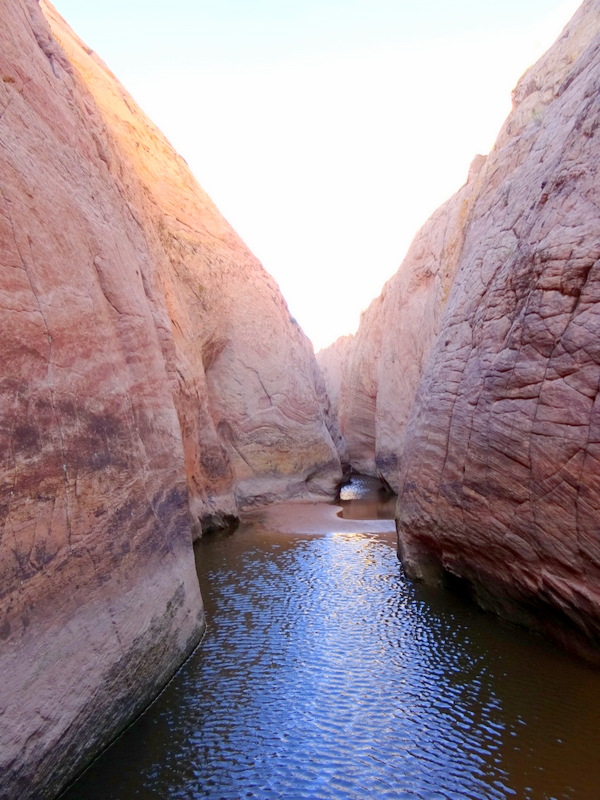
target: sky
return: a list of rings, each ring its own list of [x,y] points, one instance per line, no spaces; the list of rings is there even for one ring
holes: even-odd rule
[[[579,0],[420,0],[104,0],[100,3],[55,0],[54,5],[84,41],[95,50],[186,160],[202,187],[277,281],[293,315],[318,349],[357,328],[360,315],[398,268],[414,235],[432,212],[465,182],[470,162],[477,153],[488,153],[510,108],[510,94],[520,75],[551,45],[579,5]]]

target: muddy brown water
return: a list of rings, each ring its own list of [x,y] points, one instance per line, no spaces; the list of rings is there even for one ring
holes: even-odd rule
[[[195,549],[208,620],[205,641],[147,713],[112,746],[65,796],[65,800],[172,800],[239,800],[243,798],[299,800],[364,800],[368,798],[399,800],[594,800],[600,798],[600,673],[565,655],[540,638],[483,613],[448,592],[409,583],[394,553],[393,504],[370,480],[354,479],[340,508],[288,506],[267,514],[254,514],[234,533],[205,537]]]

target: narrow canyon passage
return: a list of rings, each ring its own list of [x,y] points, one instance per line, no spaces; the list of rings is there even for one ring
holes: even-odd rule
[[[234,533],[204,537],[197,545],[197,561],[209,626],[204,642],[148,712],[64,796],[64,800],[209,799],[363,800],[369,797],[414,800],[542,800],[593,800],[600,781],[598,711],[600,704],[600,674],[563,654],[541,639],[483,613],[449,593],[408,583],[397,560],[392,520],[393,503],[386,502],[369,481],[354,480],[337,531],[331,506],[304,507],[311,520],[298,535],[274,529],[282,511],[256,513]],[[288,506],[290,518],[301,506]],[[368,516],[377,522],[353,522]]]

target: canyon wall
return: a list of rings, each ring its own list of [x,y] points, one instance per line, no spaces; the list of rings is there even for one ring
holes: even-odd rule
[[[599,325],[600,301],[600,191],[598,187],[600,96],[600,0],[586,0],[554,46],[520,81],[513,94],[513,108],[490,155],[474,159],[466,185],[431,217],[416,237],[400,269],[363,315],[357,335],[343,338],[318,355],[354,470],[384,477],[398,493],[399,550],[410,575],[461,584],[485,607],[543,630],[588,657],[600,661],[600,539],[595,522],[600,511],[600,413],[597,398],[600,379]]]
[[[2,357],[0,435],[2,462],[0,493],[0,798],[50,798],[147,703],[201,638],[204,622],[191,545],[192,531],[220,524],[240,507],[286,497],[307,498],[332,492],[341,475],[322,383],[310,345],[291,319],[277,288],[195,182],[186,167],[93,52],[83,45],[48,4],[29,0],[0,0],[0,316]]]
[[[327,401],[328,419],[329,430],[338,452],[344,473],[344,479],[349,478],[352,470],[346,439],[341,430],[339,410],[339,397],[342,379],[346,366],[346,356],[353,337],[351,335],[341,337],[328,347],[316,353],[316,360],[323,383],[323,387]]]
[[[162,344],[182,429],[192,512],[202,521],[241,507],[277,500],[330,496],[340,478],[339,460],[328,430],[327,400],[310,343],[291,316],[277,286],[198,185],[185,164],[96,55],[81,42],[48,3],[40,4],[80,84],[84,87],[100,116],[93,129],[99,158],[118,183],[122,195],[143,228],[155,273],[146,279],[149,297],[159,320],[160,330],[167,329]]]
[[[349,463],[356,472],[381,477],[397,492],[399,487],[398,464],[405,428],[425,362],[440,325],[441,316],[458,264],[471,203],[480,185],[479,177],[485,158],[479,155],[474,161],[466,184],[430,218],[416,236],[399,270],[386,284],[381,293],[361,316],[359,329],[353,337],[342,337],[317,355],[348,452]]]
[[[483,606],[542,629],[568,646],[600,662],[600,410],[598,388],[600,384],[600,0],[586,0],[553,48],[521,79],[514,93],[514,108],[478,177],[479,189],[470,203],[456,275],[410,417],[400,455],[398,530],[400,553],[410,574],[431,580],[446,578],[471,591]]]

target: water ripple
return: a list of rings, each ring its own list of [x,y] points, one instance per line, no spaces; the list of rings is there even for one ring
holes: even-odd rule
[[[406,583],[395,555],[392,535],[331,534],[300,539],[268,532],[257,543],[256,528],[241,528],[236,534],[203,540],[197,550],[209,620],[209,632],[201,649],[153,707],[72,789],[66,800],[128,800],[132,798],[203,800],[282,800],[364,800],[368,798],[419,800],[592,800],[600,783],[596,756],[600,739],[595,723],[600,690],[598,675],[567,659],[539,640],[482,614],[447,594]]]

